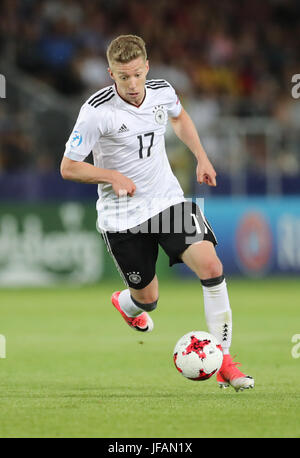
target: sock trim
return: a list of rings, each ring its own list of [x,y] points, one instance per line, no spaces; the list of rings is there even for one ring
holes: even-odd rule
[[[200,280],[203,286],[209,287],[216,286],[222,283],[225,278],[224,275],[221,275],[221,276],[208,279],[202,280]]]
[[[158,300],[155,301],[151,303],[146,304],[142,303],[140,303],[131,296],[133,295],[130,295],[131,299],[136,306],[141,309],[147,312],[150,312],[154,310],[157,306],[157,304]]]

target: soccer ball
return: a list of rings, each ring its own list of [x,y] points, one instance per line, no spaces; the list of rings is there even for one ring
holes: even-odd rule
[[[173,353],[173,357],[174,363],[178,371],[185,377],[191,380],[200,381],[208,379],[218,371],[221,367],[223,359],[223,354],[221,346],[215,337],[209,333],[202,331],[192,331],[180,338],[176,344]]]

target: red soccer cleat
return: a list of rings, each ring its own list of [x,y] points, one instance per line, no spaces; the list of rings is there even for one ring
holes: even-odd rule
[[[226,388],[230,385],[237,391],[252,388],[254,388],[254,379],[250,376],[246,375],[240,371],[237,367],[241,363],[234,362],[230,354],[226,354],[223,358],[223,362],[221,368],[217,374],[217,381],[221,389],[222,388]]]
[[[114,306],[120,313],[128,325],[132,328],[138,331],[143,332],[149,332],[153,330],[154,326],[153,322],[148,313],[144,312],[139,315],[136,317],[129,317],[124,313],[119,304],[119,300],[118,299],[120,292],[121,291],[119,291],[112,294],[111,301]]]

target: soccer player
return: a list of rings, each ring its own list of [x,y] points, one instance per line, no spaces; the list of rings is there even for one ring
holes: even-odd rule
[[[62,178],[80,182],[98,184],[97,226],[126,286],[121,292],[115,292],[111,299],[114,306],[120,313],[130,327],[146,333],[153,329],[153,322],[149,314],[156,308],[158,301],[158,281],[155,270],[159,244],[169,256],[170,265],[182,262],[194,271],[201,281],[203,290],[205,314],[209,332],[216,336],[222,345],[224,355],[223,364],[216,377],[220,387],[233,386],[236,390],[254,387],[254,380],[238,369],[229,352],[232,332],[232,315],[222,265],[215,251],[216,239],[212,230],[203,213],[195,202],[188,202],[170,167],[165,150],[164,135],[169,118],[176,135],[190,149],[197,159],[197,181],[212,186],[216,186],[216,173],[202,146],[193,122],[183,107],[171,84],[163,79],[146,80],[149,64],[143,39],[133,35],[122,35],[112,41],[107,49],[108,71],[115,84],[98,91],[83,104],[72,133],[67,143],[61,166]],[[83,161],[92,150],[94,165]]]

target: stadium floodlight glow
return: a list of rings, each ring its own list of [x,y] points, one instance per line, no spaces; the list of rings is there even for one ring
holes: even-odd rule
[[[6,98],[6,80],[4,75],[0,74],[0,98]]]

